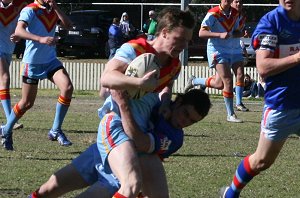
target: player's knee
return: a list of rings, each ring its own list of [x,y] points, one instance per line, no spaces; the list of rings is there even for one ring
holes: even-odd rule
[[[61,94],[69,98],[71,98],[74,90],[74,88],[71,82],[70,84],[69,84],[63,88],[61,90]]]
[[[73,84],[71,82],[66,88],[66,93],[68,93],[69,95],[73,95],[72,94],[74,90]]]

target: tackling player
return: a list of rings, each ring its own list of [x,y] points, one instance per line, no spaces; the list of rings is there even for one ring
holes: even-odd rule
[[[124,141],[132,141],[126,136],[124,131],[130,134],[130,130],[135,130],[138,135],[133,137],[133,140],[139,153],[138,161],[140,162],[143,177],[142,188],[143,194],[150,197],[168,197],[168,188],[165,173],[160,158],[165,158],[174,153],[182,146],[184,134],[182,128],[189,126],[203,119],[207,114],[211,106],[209,98],[207,94],[200,90],[192,90],[183,95],[178,95],[171,107],[171,117],[166,120],[163,116],[158,114],[158,110],[159,102],[156,94],[151,93],[138,100],[127,102],[122,95],[114,93],[114,98],[120,107],[121,117],[114,113],[108,113],[100,123],[99,134],[104,130],[102,126],[110,125],[111,130],[105,132],[110,132],[112,136],[121,130],[120,136],[123,136]],[[114,175],[107,162],[102,161],[98,150],[95,143],[71,163],[58,171],[50,177],[48,181],[32,194],[32,197],[60,196],[70,191],[90,186],[92,187],[79,196],[83,197],[96,197],[100,195],[103,197],[121,196],[116,192],[120,187],[119,180]],[[121,119],[128,119],[128,104],[134,113],[135,120],[139,120],[138,127],[129,123],[123,122],[123,130]],[[150,117],[154,128],[147,133],[137,130],[141,126],[147,124]],[[120,151],[117,146],[110,152],[116,152]],[[151,110],[154,104],[156,106],[151,115]],[[123,162],[119,162],[119,166],[123,166]],[[142,123],[142,119],[147,123]],[[125,155],[123,160],[127,160]]]
[[[189,11],[183,11],[177,8],[165,8],[159,13],[157,30],[155,40],[149,41],[145,38],[138,38],[122,45],[113,58],[107,64],[101,78],[101,85],[102,87],[101,96],[104,96],[104,88],[120,90],[135,89],[141,89],[147,91],[160,92],[160,97],[161,103],[159,112],[167,116],[170,114],[170,104],[173,84],[174,80],[178,77],[181,67],[179,59],[179,55],[183,49],[187,47],[190,40],[191,40],[195,21],[194,15]],[[140,169],[136,152],[133,144],[129,141],[127,141],[117,146],[120,152],[109,152],[115,145],[109,145],[107,151],[103,149],[104,161],[108,152],[109,154],[109,164],[120,181],[122,185],[119,191],[128,196],[135,196],[140,191],[141,179]],[[143,53],[151,53],[155,54],[159,61],[161,66],[159,80],[155,79],[153,74],[147,74],[142,78],[135,78],[124,75],[129,63],[136,57]],[[103,115],[107,112],[115,109],[114,101],[107,101],[99,113],[101,120]],[[123,123],[134,123],[134,119],[128,119]],[[123,161],[123,156],[126,156],[126,164],[124,160],[123,166],[117,164]],[[103,139],[110,138],[110,134],[104,134]],[[101,139],[98,145],[101,152]]]

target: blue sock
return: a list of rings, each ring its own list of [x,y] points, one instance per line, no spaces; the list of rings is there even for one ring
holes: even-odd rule
[[[2,105],[5,113],[6,119],[7,122],[9,117],[10,116],[11,110],[11,100],[9,99],[5,100],[1,100]]]
[[[258,173],[256,173],[250,168],[249,159],[250,156],[248,156],[244,158],[239,165],[234,176],[232,183],[229,189],[227,190],[225,198],[235,198],[239,197],[241,191],[252,179]]]
[[[230,116],[234,114],[233,103],[233,98],[232,97],[228,98],[229,97],[224,97],[224,100],[228,116]]]
[[[242,99],[244,87],[240,86],[236,86],[236,105],[240,105],[242,103]]]
[[[195,86],[202,85],[206,86],[205,81],[206,83],[207,78],[195,78],[192,82],[193,85]]]
[[[18,118],[14,111],[11,111],[11,113],[9,117],[8,116],[8,120],[3,130],[4,134],[2,135],[6,136],[7,134],[11,134],[12,132],[13,127],[15,123],[19,120],[19,116]]]
[[[60,96],[56,105],[56,112],[53,125],[52,128],[53,131],[60,130],[64,119],[68,110],[71,101],[70,99],[66,99],[61,96]]]

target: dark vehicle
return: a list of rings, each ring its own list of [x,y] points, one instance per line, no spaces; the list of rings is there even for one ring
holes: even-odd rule
[[[83,57],[85,58],[90,57],[107,58],[107,51],[108,29],[112,22],[113,16],[111,12],[104,10],[79,10],[70,12],[69,16],[74,25],[72,30],[67,30],[63,28],[58,25],[56,30],[56,34],[58,37],[58,43],[56,47],[58,56],[72,56]]]
[[[207,60],[207,39],[200,38],[197,33],[197,35],[195,36],[193,36],[193,38],[190,42],[188,48],[188,57],[191,58],[198,58],[200,57],[204,59],[205,60]]]
[[[207,60],[207,39],[200,38],[199,35],[199,30],[198,28],[194,28],[192,40],[189,42],[188,49],[188,57],[191,58],[200,58],[200,57],[204,59],[205,60]],[[201,25],[200,23],[196,25],[196,27],[200,27]]]

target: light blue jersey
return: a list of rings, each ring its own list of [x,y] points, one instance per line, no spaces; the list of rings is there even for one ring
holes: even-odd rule
[[[44,37],[48,36],[53,38],[55,34],[55,29],[58,17],[53,9],[50,12],[40,5],[35,3],[32,3],[24,8],[21,12],[18,20],[26,22],[28,26],[26,30],[31,33],[37,35]],[[55,46],[45,45],[47,44],[41,44],[37,42],[30,40],[26,40],[26,46],[23,59],[22,61],[25,63],[34,64],[44,64],[50,62],[56,58],[56,51]]]
[[[146,95],[139,99],[132,99],[129,101],[132,114],[133,115],[136,122],[137,123],[138,123],[140,128],[143,132],[147,132],[152,126],[149,126],[150,115],[153,108],[156,105],[160,102],[159,98],[158,93],[147,93]],[[120,116],[120,114],[118,106],[113,100],[111,96],[109,96],[105,101],[102,107],[98,109],[98,113],[100,120],[109,112],[114,112],[118,115]]]
[[[20,10],[27,4],[24,2],[17,1],[6,6],[5,7],[2,1],[0,3],[0,53],[5,54],[12,54],[14,50],[15,44],[10,40],[10,36],[14,33],[19,15]]]
[[[240,18],[238,13],[235,9],[231,9],[230,13],[227,16],[225,13],[222,9],[220,5],[209,10],[202,22],[201,27],[202,27],[211,31],[212,32],[228,32],[231,34],[235,31],[240,31],[239,22]],[[240,46],[240,39],[238,38],[221,39],[219,38],[209,38],[208,41],[207,46],[207,50],[212,52],[216,51],[220,53],[225,52],[223,53],[234,54],[241,54],[242,52]]]

